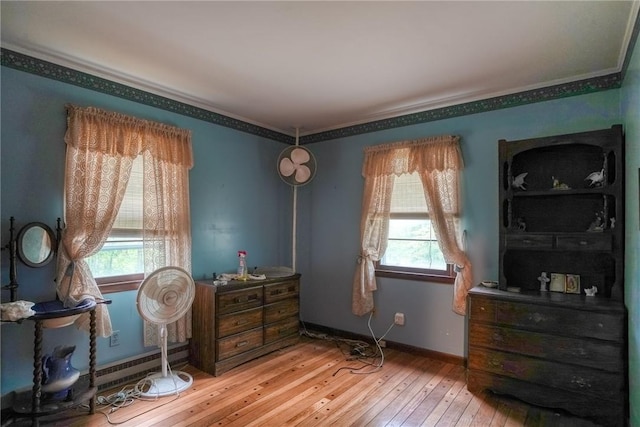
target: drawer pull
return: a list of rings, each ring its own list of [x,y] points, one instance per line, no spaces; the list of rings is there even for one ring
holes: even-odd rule
[[[248,323],[248,320],[246,319],[241,319],[236,322],[236,324],[237,326],[242,325]]]
[[[485,307],[481,306],[480,309],[481,311],[485,311],[486,310]]]
[[[274,290],[272,290],[271,293],[272,297],[274,295],[278,295],[283,292],[281,291],[283,290],[278,289]]]
[[[528,244],[534,243],[533,242],[533,241],[529,239],[523,239],[523,243]]]
[[[534,313],[529,316],[529,320],[532,320],[537,323],[547,320],[545,316],[539,313]]]
[[[501,342],[503,341],[503,337],[502,334],[496,331],[496,332],[493,333],[492,337],[494,341]]]
[[[491,359],[489,362],[490,365],[494,367],[502,367],[502,364],[500,360],[496,359]]]
[[[582,240],[578,243],[582,246],[584,246],[588,245],[588,242],[584,240]]]
[[[588,380],[583,378],[574,376],[571,381],[571,382],[581,388],[591,388],[591,385]]]
[[[234,300],[234,303],[240,303],[247,302],[251,300],[257,300],[258,298],[257,294],[253,294],[253,295],[238,297],[237,296]]]
[[[236,346],[237,348],[245,346],[248,344],[248,341],[243,341],[236,344]]]

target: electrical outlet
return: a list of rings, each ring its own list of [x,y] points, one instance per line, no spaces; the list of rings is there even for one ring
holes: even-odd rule
[[[110,337],[109,345],[112,347],[119,346],[120,344],[119,331],[113,331],[111,336]]]
[[[404,313],[396,313],[394,318],[394,322],[396,325],[403,326],[405,323],[405,317]]]

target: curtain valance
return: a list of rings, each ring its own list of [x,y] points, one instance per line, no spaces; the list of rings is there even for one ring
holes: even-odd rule
[[[137,118],[92,107],[85,108],[67,104],[67,132],[65,136],[65,142],[79,149],[97,152],[110,155],[119,155],[134,158],[143,152],[149,151],[155,159],[190,168],[194,165],[191,146],[191,131],[160,123]]]
[[[443,135],[415,140],[403,141],[387,144],[378,145],[365,148],[365,158],[363,163],[362,176],[367,177],[385,176],[393,174],[397,176],[406,173],[412,173],[416,171],[436,171],[453,170],[458,171],[463,169],[463,162],[459,144],[459,136]],[[430,146],[425,151],[425,146]]]

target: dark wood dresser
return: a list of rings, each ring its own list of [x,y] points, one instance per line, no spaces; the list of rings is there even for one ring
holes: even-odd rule
[[[486,389],[518,397],[525,401],[542,406],[563,409],[580,416],[594,418],[603,425],[624,426],[626,405],[626,313],[623,305],[614,301],[552,292],[527,294],[510,292],[478,286],[470,291],[468,309],[469,319],[467,388],[473,393]]]
[[[208,373],[217,376],[243,363],[284,347],[292,345],[299,341],[299,285],[300,274],[288,277],[258,281],[231,281],[226,285],[216,286],[209,282],[196,282],[196,295],[194,300],[192,321],[193,325],[192,336],[190,343],[190,363]]]
[[[624,303],[624,139],[621,125],[615,125],[608,129],[514,141],[499,140],[499,279],[497,288],[476,287],[469,293],[468,364],[468,386],[471,391],[486,389],[513,395],[534,404],[566,410],[577,415],[596,419],[600,424],[622,426],[626,424],[627,393],[626,360],[627,318]],[[597,288],[596,296],[587,296],[585,291],[593,292]]]

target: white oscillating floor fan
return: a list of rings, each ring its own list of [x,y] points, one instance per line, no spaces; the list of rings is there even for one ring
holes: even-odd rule
[[[137,309],[141,316],[149,322],[158,325],[160,342],[162,365],[162,372],[151,375],[146,379],[149,383],[149,389],[141,393],[143,397],[156,397],[179,393],[189,388],[193,382],[192,376],[182,371],[170,372],[167,355],[167,333],[166,326],[184,316],[190,308],[195,296],[195,284],[190,274],[182,268],[176,267],[163,267],[153,272],[142,282],[137,295]]]

